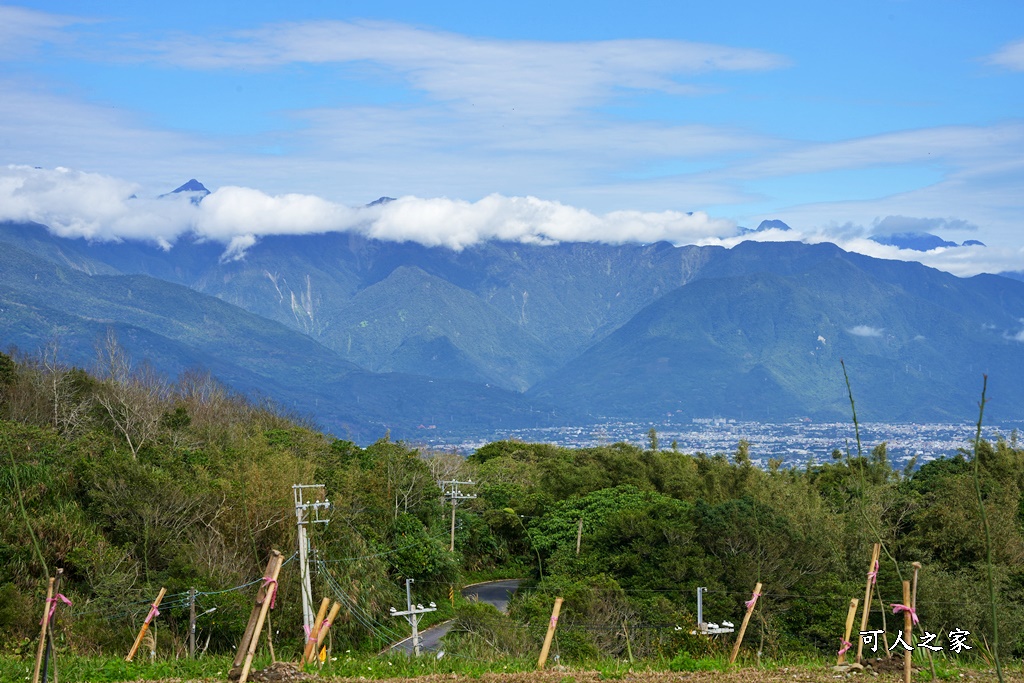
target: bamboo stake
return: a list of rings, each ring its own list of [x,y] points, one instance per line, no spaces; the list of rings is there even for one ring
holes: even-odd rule
[[[747,608],[735,643],[730,657],[729,664],[733,664],[737,656],[747,627],[753,610],[756,606],[757,599],[761,593],[762,583],[758,581],[754,589],[752,599],[747,604]]]
[[[903,631],[906,635],[906,641],[908,646],[913,637],[912,632],[913,625],[911,609],[904,611],[904,627]],[[904,683],[910,683],[912,670],[911,650],[904,650],[904,665],[903,677]],[[911,597],[910,582],[905,580],[902,582],[903,588],[903,605],[911,606]]]
[[[42,681],[45,683],[48,679],[48,672],[52,655],[53,661],[54,682],[56,683],[57,674],[54,647],[53,644],[53,629],[51,615],[56,614],[54,609],[59,598],[66,600],[60,593],[62,579],[63,577],[63,567],[56,570],[54,589],[51,606],[47,609],[46,616],[48,622],[46,637],[46,647],[42,665]]]
[[[307,638],[302,656],[300,660],[300,667],[308,661],[311,661],[311,655],[321,625],[331,602],[329,598],[325,597],[323,599]]]
[[[39,643],[32,682],[39,683],[39,679],[42,660],[46,643],[46,635],[47,631],[49,610],[53,595],[55,582],[55,577],[50,577],[48,581],[47,596],[44,604],[43,617],[41,621],[41,630]]]
[[[877,576],[875,567],[877,566],[881,547],[877,542],[873,547],[872,555],[868,570],[869,575],[866,581],[865,595],[862,610],[862,614],[860,630],[862,632],[867,630],[868,619],[870,610],[870,605],[874,583],[873,578]],[[857,657],[856,662],[861,664],[863,649],[863,638],[858,638]]]
[[[331,626],[335,620],[341,608],[340,602],[334,602],[326,619],[322,624],[318,632],[315,645],[307,663],[313,663],[318,657]]]
[[[277,591],[277,582],[280,570],[283,563],[281,553],[275,550],[273,554],[273,566],[271,574],[264,576],[264,597],[243,664],[238,683],[246,683],[249,671],[258,645],[259,637]]]
[[[541,670],[544,668],[555,632],[561,608],[563,601],[563,597],[556,597],[552,613],[537,665],[537,670]]]
[[[859,602],[857,598],[853,598],[850,602],[848,613],[845,626],[845,634],[843,640],[843,648],[852,641],[849,640],[856,615],[856,609]],[[837,665],[842,665],[845,661],[846,655],[846,651],[841,651],[838,656],[837,661]]]
[[[143,624],[125,660],[131,663],[148,629],[151,622],[158,614],[158,608],[166,592],[166,588],[162,586],[156,599],[152,605],[149,613],[144,620]]]
[[[253,609],[239,645],[232,665],[232,669],[240,667],[243,662],[253,634],[260,610],[268,595],[266,582],[257,590]],[[276,565],[278,568],[281,561],[281,553],[273,549],[264,572],[263,576],[272,576]]]

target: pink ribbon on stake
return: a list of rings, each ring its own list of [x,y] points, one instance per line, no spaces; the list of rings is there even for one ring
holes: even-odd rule
[[[846,640],[841,640],[842,646],[838,651],[838,655],[841,656],[851,649],[852,643]]]
[[[868,576],[872,584],[875,584],[877,577],[879,569],[879,562],[876,560],[874,567],[874,571],[868,572]]]
[[[745,602],[747,610],[751,610],[756,603],[758,597],[762,595],[761,593],[754,592],[751,599]]]
[[[149,624],[152,619],[160,615],[160,613],[155,604],[152,604],[149,612],[144,621],[144,623]]]
[[[58,601],[61,601],[71,607],[72,602],[62,594],[59,593],[47,600],[49,608],[44,620],[41,620],[40,625],[45,621],[48,623],[53,617]]]
[[[901,612],[908,612],[911,616],[913,625],[918,625],[919,621],[915,611],[912,607],[901,604],[893,604],[893,615],[897,614]]]
[[[271,599],[270,608],[274,609],[276,602],[276,595],[278,583],[277,580],[267,576],[262,577],[263,582],[263,587],[269,589],[271,591],[270,601]]]

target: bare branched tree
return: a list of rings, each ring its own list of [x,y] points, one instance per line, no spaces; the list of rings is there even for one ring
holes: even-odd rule
[[[97,401],[104,409],[114,428],[125,440],[134,459],[144,446],[156,437],[160,426],[160,418],[168,404],[170,392],[167,384],[150,365],[144,364],[137,369],[133,369],[130,356],[119,343],[113,330],[109,330],[99,349],[99,373],[104,381],[97,394]]]

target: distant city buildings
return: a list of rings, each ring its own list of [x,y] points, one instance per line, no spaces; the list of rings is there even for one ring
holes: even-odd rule
[[[430,448],[469,452],[489,442],[510,439],[551,444],[571,448],[582,448],[624,442],[643,448],[648,448],[650,427],[656,428],[662,450],[693,454],[699,453],[732,455],[741,439],[748,441],[751,461],[765,468],[770,458],[782,459],[784,466],[801,466],[831,462],[833,452],[838,449],[843,455],[857,456],[857,444],[853,424],[848,422],[816,423],[805,420],[783,423],[749,422],[717,417],[678,422],[668,419],[660,423],[609,421],[591,425],[510,430],[455,439],[441,434],[423,434],[423,445]],[[894,467],[901,468],[916,455],[918,465],[942,457],[954,457],[960,449],[971,450],[976,428],[975,424],[862,423],[860,427],[861,448],[866,457],[877,444],[885,442],[887,457]],[[983,439],[1011,438],[1011,433],[1021,425],[994,425],[983,428]]]

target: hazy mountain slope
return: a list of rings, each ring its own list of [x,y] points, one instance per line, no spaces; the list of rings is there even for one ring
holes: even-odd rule
[[[0,303],[0,346],[15,344],[34,353],[56,336],[69,361],[89,365],[95,356],[93,349],[109,327],[125,337],[119,340],[138,361],[144,358],[171,376],[187,367],[203,367],[239,391],[263,393],[302,415],[311,415],[328,429],[360,439],[377,438],[389,427],[399,436],[414,436],[416,427],[425,422],[446,429],[506,426],[547,419],[515,393],[457,381],[396,374],[382,375],[364,371],[306,336],[191,289],[145,276],[91,276],[8,245],[0,251],[0,271],[3,275]]]
[[[850,415],[839,360],[846,359],[862,419],[962,419],[973,412],[980,390],[982,373],[989,372],[993,396],[999,395],[1003,417],[1018,417],[1024,396],[1020,381],[1024,358],[1024,345],[1011,337],[1019,323],[1008,310],[994,320],[989,312],[959,305],[965,294],[954,287],[946,298],[940,296],[947,275],[924,269],[936,282],[917,287],[932,293],[926,298],[871,276],[844,258],[829,258],[786,276],[766,272],[698,280],[667,295],[529,392],[530,396],[594,415],[631,417],[660,416],[670,412],[686,417],[720,415],[761,419],[803,416],[844,419]],[[1005,304],[1012,310],[1024,310],[1024,287],[1007,287]]]
[[[0,225],[0,239],[24,247],[27,235],[34,231],[33,241],[55,245],[79,259],[102,263],[120,273],[144,274],[182,284],[293,328],[347,354],[349,316],[343,312],[358,293],[386,280],[400,267],[416,268],[477,297],[491,311],[497,311],[521,330],[523,340],[535,339],[518,358],[516,375],[529,383],[556,364],[563,363],[617,327],[657,297],[697,276],[708,259],[721,248],[673,247],[665,243],[650,245],[557,244],[545,246],[498,242],[478,244],[459,251],[410,243],[381,242],[350,234],[333,234],[264,237],[237,260],[222,260],[224,246],[183,238],[169,251],[137,242],[89,244],[82,240],[66,240],[49,235],[41,226],[23,226],[18,230]],[[394,364],[398,368],[439,349],[453,349],[478,359],[494,353],[490,332],[476,326],[480,306],[448,308],[445,300],[420,297],[422,314],[417,325],[403,324],[398,346],[408,350],[408,359]],[[429,320],[442,315],[451,316],[451,323],[440,336]],[[465,377],[493,378],[494,371],[470,372]],[[521,386],[522,379],[508,385]]]
[[[398,371],[492,383],[511,389],[524,390],[556,366],[551,352],[527,332],[471,293],[413,266],[399,266],[383,280],[357,293],[338,313],[334,323],[320,338],[322,342],[338,350],[341,355],[372,371]]]

